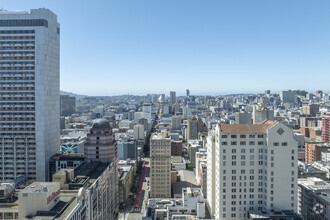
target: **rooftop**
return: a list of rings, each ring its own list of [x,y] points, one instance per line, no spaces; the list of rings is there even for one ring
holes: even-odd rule
[[[283,219],[296,219],[292,217],[296,217],[299,218],[299,216],[297,214],[290,210],[284,210],[272,209],[272,210],[254,211],[250,211],[249,213],[249,217],[251,217],[253,219],[269,219],[272,217],[283,217]]]
[[[55,182],[33,182],[33,183],[23,189],[20,193],[45,193],[51,191],[55,191],[56,188],[60,189],[59,188],[59,183]]]
[[[276,123],[267,124],[269,123],[265,124],[221,124],[220,126],[222,133],[235,134],[249,134],[262,133],[266,133],[269,128],[276,124]]]
[[[93,121],[93,123],[92,128],[95,129],[100,129],[111,128],[109,121],[103,118],[99,119],[97,119]]]

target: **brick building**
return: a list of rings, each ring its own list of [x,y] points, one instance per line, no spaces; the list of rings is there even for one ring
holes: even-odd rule
[[[305,162],[307,163],[311,163],[317,161],[321,161],[321,152],[324,151],[328,151],[329,148],[330,150],[330,143],[322,142],[312,142],[310,143],[306,143],[305,146]]]
[[[330,113],[326,113],[328,114],[322,116],[322,141],[325,142],[330,142]]]

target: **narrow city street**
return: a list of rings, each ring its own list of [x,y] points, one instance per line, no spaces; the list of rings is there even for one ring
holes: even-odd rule
[[[143,158],[143,162],[145,163],[141,175],[140,179],[140,183],[138,191],[136,195],[136,197],[133,208],[128,212],[120,214],[119,219],[132,220],[142,219],[146,212],[146,206],[148,199],[150,186],[149,177],[149,158]]]

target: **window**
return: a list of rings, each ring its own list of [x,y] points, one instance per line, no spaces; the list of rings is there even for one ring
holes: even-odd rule
[[[265,136],[262,134],[258,134],[258,138],[263,138]]]
[[[282,146],[287,146],[289,144],[286,142],[282,142]]]
[[[221,138],[227,138],[227,135],[222,135]]]
[[[245,153],[245,149],[241,149],[241,153]]]
[[[223,155],[223,160],[226,160],[226,155]]]
[[[232,153],[236,153],[236,149],[232,149]]]
[[[222,145],[227,145],[227,142],[222,142]]]
[[[232,161],[232,166],[236,166],[236,161]]]
[[[236,170],[232,170],[232,174],[236,174]]]
[[[273,142],[273,146],[279,146],[279,143],[277,142]]]
[[[240,138],[246,138],[246,135],[240,135]]]
[[[254,141],[250,141],[249,144],[250,145],[255,145],[255,142]]]
[[[241,161],[241,166],[245,166],[246,162],[245,164],[245,161]]]
[[[250,153],[254,153],[254,149],[250,149]]]
[[[240,144],[241,145],[246,145],[246,142],[245,141],[241,141]]]
[[[22,26],[20,27],[27,26],[43,26],[48,28],[48,21],[44,19],[16,19],[14,20],[0,20],[0,27],[15,27]]]
[[[249,137],[250,138],[255,138],[255,135],[250,134]]]
[[[258,144],[259,145],[263,145],[265,143],[263,141],[259,141]]]
[[[243,168],[241,171],[241,174],[245,174],[245,170]]]
[[[232,145],[237,145],[237,142],[236,141],[232,141],[231,144]]]
[[[237,135],[231,135],[231,138],[237,138]]]
[[[292,150],[291,153],[294,154],[294,150]]]
[[[254,160],[254,155],[250,155],[250,160]]]
[[[223,149],[223,153],[225,154],[226,153],[226,149]]]

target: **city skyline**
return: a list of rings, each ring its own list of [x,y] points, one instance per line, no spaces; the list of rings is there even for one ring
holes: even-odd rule
[[[327,61],[330,44],[327,40],[330,35],[330,31],[327,25],[330,19],[328,10],[330,3],[326,2],[312,3],[308,1],[278,1],[274,2],[254,1],[247,3],[243,1],[225,2],[209,1],[203,4],[196,1],[168,1],[164,2],[138,1],[115,2],[101,1],[96,4],[90,2],[66,1],[42,1],[24,2],[16,0],[4,0],[1,7],[6,10],[29,10],[35,8],[46,7],[58,15],[61,26],[61,90],[88,95],[105,95],[163,93],[167,91],[177,91],[178,95],[184,94],[183,85],[198,94],[256,93],[268,89],[275,91],[300,88],[312,91],[319,89],[326,91],[329,78]]]

